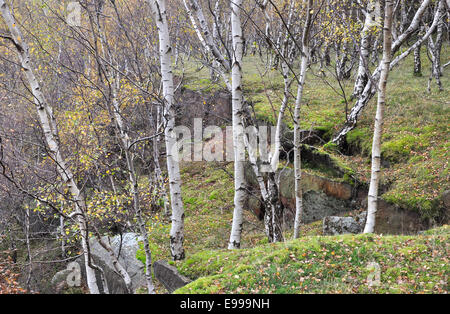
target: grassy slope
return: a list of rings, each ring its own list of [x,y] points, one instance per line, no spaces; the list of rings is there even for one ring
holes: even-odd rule
[[[246,212],[243,227],[243,250],[231,252],[225,250],[229,236],[233,206],[233,181],[227,173],[233,174],[232,164],[186,163],[182,166],[183,198],[186,209],[185,230],[186,261],[177,264],[184,274],[194,279],[203,277],[177,292],[199,293],[240,292],[250,293],[265,292],[435,292],[448,291],[448,226],[437,230],[435,235],[421,236],[353,236],[321,237],[321,221],[302,227],[302,239],[281,244],[267,245],[262,224],[250,213]],[[425,216],[433,216],[441,192],[449,188],[447,164],[448,154],[448,91],[426,94],[426,84],[430,64],[423,54],[424,77],[418,78],[412,75],[411,57],[391,73],[383,146],[384,157],[390,162],[390,168],[384,168],[384,184],[390,184],[390,188],[383,197],[413,210],[419,210]],[[319,78],[309,74],[305,95],[303,127],[326,130],[329,136],[338,129],[345,116],[345,104],[339,96]],[[255,110],[260,119],[275,121],[272,106],[277,107],[281,98],[282,80],[276,71],[268,71],[261,82],[257,58],[249,57],[245,65],[244,83],[247,97],[255,102]],[[350,134],[349,141],[360,150],[359,154],[347,157],[335,154],[336,158],[355,170],[359,179],[367,182],[370,168],[370,151],[372,122],[375,110],[375,98],[363,115],[357,129]],[[170,225],[157,218],[150,225],[150,236],[154,260],[170,259],[168,234]],[[211,84],[206,68],[196,72],[193,64],[186,64],[187,88],[209,92],[222,88],[221,84]],[[369,289],[365,281],[369,271],[366,266],[370,261],[378,261],[382,270],[382,286]],[[344,87],[348,96],[351,91],[352,82],[347,80]],[[442,60],[447,60],[450,54],[444,48]],[[448,87],[448,74],[442,78],[444,87]],[[292,125],[289,116],[285,123]]]
[[[411,55],[390,73],[382,146],[384,165],[382,183],[386,188],[382,197],[405,208],[417,211],[424,217],[434,218],[439,215],[438,209],[443,207],[440,197],[445,190],[450,189],[448,167],[450,130],[448,123],[450,116],[450,94],[448,88],[450,81],[447,69],[441,79],[445,90],[439,93],[433,80],[431,94],[426,93],[426,89],[430,68],[430,63],[424,50],[422,54],[423,77],[413,76],[413,60]],[[345,121],[346,103],[340,93],[340,88],[331,75],[327,73],[328,84],[314,72],[309,71],[304,94],[304,99],[302,127],[324,130],[329,138]],[[255,112],[259,118],[274,123],[276,118],[273,108],[278,108],[282,98],[283,82],[278,70],[270,70],[261,74],[262,62],[258,57],[246,57],[244,65],[244,90],[246,97],[255,103]],[[375,115],[376,95],[363,113],[357,128],[348,134],[348,142],[360,152],[353,156],[335,155],[356,171],[360,180],[367,182],[370,176],[370,155],[372,139],[373,120]],[[189,83],[186,87],[209,91],[220,88],[222,84],[211,84],[206,68],[196,72],[193,64],[187,67],[186,79]],[[342,82],[347,99],[352,92],[353,80]],[[445,43],[442,52],[442,64],[446,63],[450,57],[449,45]],[[288,112],[285,122],[292,127],[291,116]],[[292,85],[292,94],[295,95],[296,84]],[[352,108],[353,102],[348,102],[348,107]]]
[[[226,248],[232,219],[234,190],[233,181],[227,173],[232,171],[232,165],[199,162],[183,164],[181,168],[183,201],[185,206],[185,247],[187,255],[194,254],[205,249]],[[154,260],[170,258],[169,239],[170,224],[154,218],[150,224],[150,238],[153,244],[153,250]],[[244,230],[243,235],[247,246],[257,245],[264,237],[261,230],[261,225],[253,214],[246,212],[244,216]]]
[[[185,206],[185,246],[187,258],[207,250],[226,249],[228,243],[232,220],[234,188],[233,181],[229,174],[233,173],[233,163],[214,163],[196,162],[194,163],[182,163],[181,170],[183,199]],[[151,217],[148,223],[153,262],[161,259],[170,260],[169,236],[170,226],[169,221],[156,215]],[[249,248],[268,243],[264,233],[264,225],[251,213],[245,210],[242,237],[242,248]],[[322,223],[319,221],[303,227],[300,235],[321,235]],[[145,255],[142,246],[136,256],[145,264]],[[158,284],[157,288],[159,292],[166,292],[162,286]],[[285,233],[286,238],[290,238],[292,233],[290,230]]]
[[[388,236],[366,235],[320,236],[306,237],[284,243],[269,244],[249,249],[230,251],[223,250],[205,251],[190,257],[177,266],[183,274],[194,279],[199,278],[188,285],[176,291],[176,293],[444,293],[448,292],[448,277],[450,269],[448,262],[450,226],[445,226],[428,231],[426,235],[414,236]],[[380,285],[369,287],[367,278],[376,269],[368,265],[372,262],[377,262],[380,268]]]
[[[185,247],[187,256],[209,249],[223,249],[227,247],[231,228],[233,211],[234,183],[231,176],[233,172],[233,163],[225,163],[189,162],[181,164],[182,194],[185,210]],[[151,241],[153,260],[170,259],[169,238],[170,223],[167,219],[154,215],[149,222],[149,237]],[[267,243],[264,233],[264,225],[252,212],[244,211],[244,218],[242,240],[242,247],[246,248]],[[303,227],[301,232],[301,236],[314,235],[320,235],[322,231],[322,222],[318,221]],[[291,235],[292,230],[286,230],[285,235],[288,239]],[[142,250],[138,257],[144,261],[145,256]],[[316,169],[304,169],[311,173],[317,173]]]

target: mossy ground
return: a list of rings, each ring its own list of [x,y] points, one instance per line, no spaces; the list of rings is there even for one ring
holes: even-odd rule
[[[339,236],[309,236],[283,243],[269,244],[247,249],[230,251],[222,250],[204,251],[189,257],[183,262],[176,263],[179,269],[184,275],[196,280],[174,293],[448,293],[448,277],[450,269],[448,262],[450,227],[446,225],[422,235],[414,236],[345,235]],[[378,285],[370,286],[370,278],[376,279],[376,266],[371,266],[374,261],[380,270],[380,280]]]

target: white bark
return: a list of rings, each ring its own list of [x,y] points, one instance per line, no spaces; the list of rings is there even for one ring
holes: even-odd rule
[[[443,34],[444,20],[443,18],[444,0],[441,0],[437,6],[435,15],[440,17],[437,28],[436,40],[434,42],[431,35],[428,39],[428,50],[431,56],[431,60],[432,62],[431,67],[431,71],[430,76],[428,82],[428,87],[427,89],[429,93],[431,90],[431,82],[434,76],[440,92],[443,89],[440,77],[442,76],[441,69],[441,51],[443,39]]]
[[[289,98],[290,92],[290,87],[292,83],[292,79],[293,78],[289,77],[290,70],[285,61],[282,61],[281,68],[282,66],[282,71],[284,83],[284,93],[282,102],[279,110],[278,115],[275,134],[275,144],[274,153],[272,156],[270,161],[272,170],[276,171],[279,161],[279,157],[281,149],[282,149],[281,144],[281,131],[284,117],[286,109],[288,105]]]
[[[233,142],[235,163],[234,164],[234,179],[235,183],[234,210],[232,227],[228,249],[236,249],[240,248],[243,217],[243,210],[246,194],[246,184],[244,174],[245,153],[244,142],[243,111],[242,78],[242,68],[243,46],[242,29],[240,17],[240,7],[244,1],[236,0],[231,3],[231,21],[233,49],[232,50],[233,55],[232,70],[232,106]]]
[[[355,128],[359,117],[365,107],[375,93],[376,89],[373,83],[378,81],[381,68],[380,64],[373,73],[353,107],[347,117],[347,121],[346,122],[338,134],[334,136],[332,142],[338,145],[343,144],[346,134]],[[416,31],[420,24],[421,19],[431,1],[432,0],[423,0],[412,21],[406,31],[398,36],[392,46],[392,54],[395,54],[403,43]],[[410,48],[395,58],[395,59],[391,64],[391,69],[399,62],[407,56],[413,50]],[[428,31],[418,42],[423,42],[430,34]],[[433,24],[430,28],[436,28],[436,16],[433,23]]]
[[[420,45],[414,49],[414,72],[413,72],[415,76],[422,76],[421,65],[421,45]]]
[[[87,282],[90,293],[94,294],[98,294],[99,292],[94,269],[91,265],[88,240],[87,227],[87,223],[84,215],[85,211],[85,203],[80,190],[75,181],[72,173],[61,153],[59,143],[57,137],[56,122],[50,106],[47,102],[41,90],[39,83],[32,70],[34,68],[30,58],[28,45],[23,41],[23,37],[11,12],[4,0],[0,0],[0,10],[4,20],[10,32],[10,39],[15,45],[22,68],[27,81],[30,86],[30,90],[33,95],[40,125],[43,131],[50,155],[56,164],[58,173],[68,188],[72,196],[75,207],[75,216],[80,230],[82,246],[85,259]]]
[[[120,76],[118,72],[109,65],[99,61],[104,68],[106,77],[109,83],[111,95],[109,101],[112,106],[112,112],[118,133],[125,155],[133,199],[134,211],[140,228],[141,234],[144,239],[144,247],[149,250],[145,250],[146,258],[146,264],[151,262],[151,255],[148,244],[148,235],[146,229],[141,227],[145,224],[142,217],[139,201],[138,185],[134,163],[134,156],[129,150],[131,142],[126,128],[123,122],[120,106],[118,99],[118,95],[120,88]],[[109,254],[116,271],[123,280],[129,293],[133,293],[131,279],[128,273],[115,255],[110,245],[102,240],[101,235],[96,233],[97,238],[99,242]],[[112,62],[113,58],[106,48],[109,47],[106,37],[102,29],[99,14],[97,14],[96,22],[104,59]],[[146,275],[148,290],[149,293],[153,293],[154,291],[151,275],[147,268]],[[99,7],[99,13],[103,9]]]
[[[371,31],[373,27],[379,25],[378,20],[378,15],[380,10],[379,6],[379,2],[375,0],[370,0],[364,13],[365,15],[365,21],[364,26],[361,32],[360,55],[359,65],[357,74],[353,93],[353,97],[359,97],[365,86],[368,80],[368,58],[370,54],[370,39]]]
[[[281,130],[286,108],[287,108],[290,94],[290,88],[293,80],[290,74],[291,69],[288,63],[292,64],[293,54],[289,48],[289,43],[291,39],[289,35],[289,29],[291,25],[295,6],[295,1],[292,1],[290,5],[288,23],[284,35],[284,40],[281,53],[283,55],[283,59],[281,63],[281,69],[283,78],[284,86],[283,99],[278,114],[275,136],[275,144],[274,153],[271,157],[270,163],[273,171],[276,171],[278,164],[281,147]],[[266,0],[261,4],[266,20],[266,37],[270,39],[270,19],[266,8],[268,0]],[[293,49],[295,49],[296,45],[292,43]]]
[[[111,243],[106,243],[99,234],[97,234],[97,238],[99,242],[99,243],[108,253],[112,261],[113,266],[115,270],[124,281],[127,291],[127,293],[133,293],[132,287],[132,283],[131,278],[126,270],[121,264],[115,254],[110,244]],[[104,286],[105,289],[108,286]]]
[[[199,3],[195,0],[189,0],[191,4],[190,7],[186,0],[183,0],[186,9],[192,25],[202,45],[207,52],[212,54],[214,58],[214,61],[212,65],[213,71],[217,71],[220,75],[224,81],[226,85],[228,90],[231,91],[232,87],[229,77],[230,67],[214,42],[214,38],[211,33],[210,33],[204,18],[202,9]],[[202,26],[202,28],[199,27],[196,19],[192,11],[197,12],[197,16],[200,16],[200,23]],[[215,68],[214,65],[219,65]]]
[[[169,181],[172,213],[172,225],[170,233],[170,240],[172,259],[177,260],[184,259],[185,255],[183,246],[184,238],[184,211],[181,193],[181,179],[179,167],[178,156],[174,156],[178,152],[176,148],[176,135],[174,131],[175,123],[174,92],[174,88],[171,59],[172,55],[166,9],[166,0],[146,0],[150,5],[158,31],[159,43],[160,60],[162,79],[164,103],[165,134],[165,139],[167,158],[167,165]]]
[[[310,55],[309,38],[312,21],[312,14],[313,0],[308,0],[307,9],[307,16],[302,38],[302,48],[301,67],[299,76],[299,80],[294,111],[294,167],[296,208],[294,224],[294,239],[299,237],[301,218],[303,211],[303,199],[301,183],[302,170],[301,169],[301,130],[300,126],[301,114],[301,105],[307,70],[308,63]]]
[[[188,0],[183,0],[185,6],[187,10],[190,17],[192,23],[197,33],[201,30],[204,40],[203,44],[207,46],[209,51],[212,53],[215,59],[226,71],[230,71],[230,67],[228,63],[220,52],[214,41],[212,34],[209,29],[208,25],[204,16],[203,10],[201,6],[197,0],[189,0],[190,6],[186,1]],[[194,12],[196,15],[200,26],[200,30],[198,29],[197,24],[194,17],[191,12]]]
[[[145,273],[148,292],[150,294],[154,294],[154,287],[151,274],[152,256],[151,254],[147,230],[140,205],[140,198],[138,188],[138,180],[134,165],[134,155],[130,150],[131,142],[127,131],[123,123],[120,107],[117,96],[120,86],[120,81],[118,74],[112,84],[112,98],[113,110],[116,124],[123,147],[127,164],[129,175],[129,180],[131,189],[131,193],[133,197],[133,205],[140,232],[143,238],[144,246],[144,250],[146,257],[145,263],[146,269]],[[129,275],[118,261],[113,261],[114,267],[116,267],[118,272],[122,277],[126,285],[132,293],[131,282]],[[113,252],[110,247],[109,250],[105,247],[109,252]],[[113,253],[111,257],[115,257]]]
[[[384,109],[386,100],[386,91],[387,81],[390,69],[392,42],[393,1],[394,0],[386,0],[385,5],[384,37],[383,48],[383,58],[381,64],[381,69],[380,78],[378,86],[378,98],[374,129],[372,149],[372,166],[368,197],[368,211],[367,218],[364,230],[364,233],[373,233],[374,231],[378,200],[378,192],[381,169],[381,141]]]

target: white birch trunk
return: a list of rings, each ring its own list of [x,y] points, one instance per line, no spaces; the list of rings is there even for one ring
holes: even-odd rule
[[[149,248],[145,243],[148,243],[148,235],[146,229],[141,227],[144,224],[139,203],[138,184],[134,166],[133,155],[130,151],[130,139],[127,131],[124,125],[118,99],[118,95],[120,88],[120,76],[110,65],[100,64],[100,66],[104,66],[105,74],[110,86],[111,96],[110,102],[112,105],[112,112],[122,146],[125,154],[133,199],[134,211],[138,221],[141,233],[144,238],[144,248]],[[97,238],[99,242],[109,254],[116,271],[123,280],[129,293],[134,293],[130,276],[126,270],[115,255],[113,250],[109,244],[103,241],[100,234],[96,233]],[[97,14],[96,22],[104,59],[106,60],[110,59],[111,64],[113,59],[106,48],[109,46],[100,24],[100,14]],[[152,280],[147,270],[146,275],[148,290],[149,294],[154,292]],[[146,257],[146,263],[151,262],[151,255],[150,251],[145,251]],[[102,12],[102,7],[100,7],[98,12]]]
[[[422,76],[421,55],[421,45],[420,45],[414,49],[414,76]]]
[[[146,258],[145,263],[146,269],[145,273],[148,292],[150,294],[154,294],[154,287],[151,274],[152,256],[151,254],[147,230],[140,205],[140,198],[138,188],[138,183],[137,176],[134,165],[134,158],[133,154],[130,150],[130,146],[131,142],[127,131],[123,123],[120,107],[117,96],[120,86],[120,82],[119,75],[117,75],[114,82],[111,83],[112,91],[112,100],[114,115],[120,138],[122,142],[128,168],[131,191],[133,198],[133,205],[139,228],[141,236],[142,234],[144,245],[144,250]],[[131,280],[127,272],[117,260],[113,260],[113,264],[123,279],[131,294]],[[111,248],[108,249],[105,247],[109,252],[112,252]],[[113,253],[111,257],[115,257]]]
[[[218,49],[214,42],[214,39],[209,29],[208,25],[204,16],[202,7],[197,0],[190,0],[190,9],[185,0],[183,0],[186,8],[189,13],[191,9],[196,15],[199,22],[200,27],[202,34],[203,32],[205,42],[217,62],[227,71],[231,70],[230,69],[229,65]],[[193,18],[191,16],[191,23]]]
[[[428,82],[428,89],[427,87],[428,92],[431,92],[431,82],[433,77],[434,77],[438,86],[439,91],[443,91],[442,84],[440,77],[442,76],[441,69],[441,53],[443,37],[443,33],[444,21],[442,12],[444,8],[444,0],[441,0],[438,5],[436,11],[435,16],[440,16],[437,28],[437,32],[435,42],[431,35],[428,39],[428,49],[431,56],[432,65],[431,66],[431,71],[430,76]]]
[[[166,0],[147,0],[150,4],[158,31],[160,52],[160,59],[162,79],[164,103],[165,135],[165,139],[167,158],[167,165],[169,181],[172,213],[172,225],[170,233],[170,239],[171,253],[174,260],[179,260],[184,259],[185,255],[183,246],[184,238],[184,211],[181,194],[181,179],[178,159],[176,145],[176,135],[174,131],[175,123],[174,92],[174,88],[171,58],[172,54],[166,8]]]
[[[244,173],[245,154],[244,141],[243,112],[242,77],[242,68],[243,46],[242,29],[240,17],[240,7],[244,1],[241,0],[231,1],[231,9],[232,49],[232,102],[233,113],[232,114],[234,159],[235,157],[234,169],[235,193],[234,200],[234,208],[232,228],[228,248],[231,249],[236,249],[240,248],[243,217],[243,208],[246,196],[246,183]]]
[[[27,81],[30,86],[30,90],[33,95],[40,125],[43,131],[46,142],[49,149],[49,154],[56,164],[58,173],[68,188],[75,204],[75,216],[80,230],[82,246],[85,260],[87,283],[91,294],[98,294],[99,292],[94,269],[91,265],[88,240],[87,227],[87,223],[84,215],[85,205],[81,192],[76,184],[72,173],[61,153],[57,137],[56,123],[50,106],[47,102],[41,90],[39,83],[32,70],[33,66],[30,58],[28,45],[23,41],[23,37],[11,12],[4,0],[0,0],[0,10],[7,26],[10,32],[11,40],[15,45],[21,65]]]
[[[378,192],[381,169],[381,141],[383,121],[383,116],[386,98],[386,91],[387,81],[390,69],[392,42],[393,1],[394,0],[386,0],[385,5],[384,37],[383,48],[383,58],[381,64],[381,69],[380,78],[378,86],[378,98],[374,129],[372,149],[372,163],[371,176],[368,197],[368,211],[367,218],[364,230],[364,233],[374,233],[378,199]]]
[[[210,33],[205,20],[203,14],[200,4],[195,0],[190,0],[191,6],[187,3],[187,0],[183,0],[184,4],[192,25],[202,45],[207,52],[212,54],[214,58],[214,64],[219,65],[214,70],[218,71],[220,75],[224,81],[226,85],[228,90],[231,91],[232,89],[231,83],[229,77],[230,67],[223,56],[220,52],[215,43],[212,34]],[[194,15],[193,16],[193,11],[196,12],[202,26],[199,27],[196,19]]]
[[[366,11],[364,12],[365,16],[365,21],[364,26],[361,32],[360,57],[358,70],[357,74],[353,93],[353,97],[358,98],[365,86],[368,80],[368,62],[369,64],[368,58],[370,54],[370,32],[373,27],[378,24],[377,21],[377,12],[379,12],[379,7],[377,11],[377,6],[374,1],[376,0],[370,0],[367,5]],[[378,1],[375,2],[380,6],[379,5]]]
[[[121,264],[115,254],[110,244],[111,243],[106,243],[102,238],[100,234],[96,234],[99,243],[108,253],[112,261],[113,266],[115,270],[124,281],[127,291],[127,293],[132,294],[133,292],[132,287],[132,283],[131,278],[126,270]],[[104,289],[106,288],[107,290],[107,286],[105,287],[104,285]]]
[[[296,208],[294,224],[294,239],[299,237],[301,218],[303,211],[303,199],[301,183],[302,170],[301,169],[301,130],[300,126],[301,112],[301,104],[305,81],[310,52],[309,41],[309,34],[311,26],[313,0],[308,0],[307,11],[307,17],[303,31],[302,44],[303,45],[302,50],[301,65],[300,74],[294,111],[294,166],[295,188],[295,198]]]

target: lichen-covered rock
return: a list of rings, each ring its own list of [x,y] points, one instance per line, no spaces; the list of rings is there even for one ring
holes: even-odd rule
[[[366,212],[365,212],[355,217],[357,218],[352,217],[348,217],[328,216],[323,219],[323,235],[333,235],[346,234],[350,233],[357,234],[362,232],[364,227],[365,221]]]
[[[119,235],[112,237],[105,236],[101,238],[106,242],[110,244],[115,253],[119,261],[126,270],[130,276],[132,281],[132,288],[134,292],[137,288],[146,287],[145,272],[145,265],[137,259],[136,254],[139,247],[139,242],[143,240],[138,234],[132,233],[126,233],[121,236]],[[114,294],[125,294],[127,290],[122,278],[117,273],[114,268],[113,264],[108,252],[101,246],[97,239],[93,238],[90,241],[91,254],[95,264],[103,269],[108,286],[109,293]],[[82,279],[85,283],[85,274],[84,257],[80,257],[77,261],[80,263],[82,274]],[[96,273],[97,281],[98,282],[100,291],[105,291],[101,285],[100,274]]]

